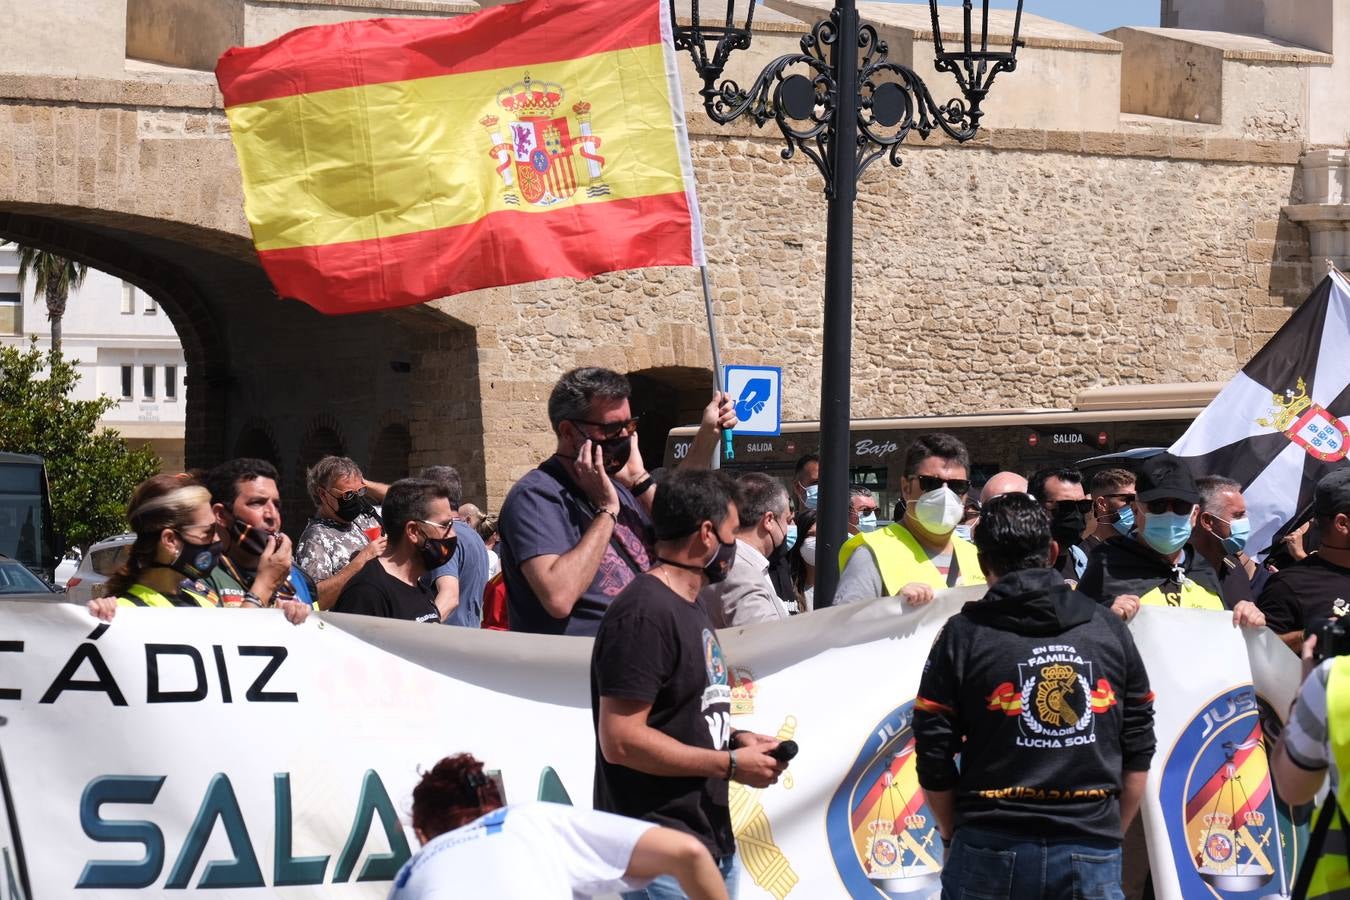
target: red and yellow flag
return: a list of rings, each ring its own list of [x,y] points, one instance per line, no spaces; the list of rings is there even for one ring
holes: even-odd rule
[[[247,214],[262,264],[281,296],[297,298],[328,314],[406,306],[473,289],[648,266],[704,264],[702,239],[667,5],[663,0],[528,0],[449,20],[379,19],[300,29],[260,47],[230,49],[216,69],[241,168]]]

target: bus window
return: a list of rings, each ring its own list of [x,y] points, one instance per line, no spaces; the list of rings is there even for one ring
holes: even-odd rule
[[[43,461],[40,457],[0,452],[0,554],[16,559],[30,568],[52,576],[58,555],[52,535],[51,505]]]

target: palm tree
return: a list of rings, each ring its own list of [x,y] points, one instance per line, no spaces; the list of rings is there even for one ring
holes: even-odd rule
[[[70,290],[81,285],[87,273],[87,267],[83,264],[56,254],[20,245],[19,250],[18,284],[21,293],[29,275],[34,279],[35,292],[45,296],[51,335],[51,350],[57,354],[61,353],[61,322],[64,315]]]

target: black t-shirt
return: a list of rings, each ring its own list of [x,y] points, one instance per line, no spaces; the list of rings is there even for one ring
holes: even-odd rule
[[[1279,634],[1303,631],[1322,619],[1342,617],[1350,613],[1350,569],[1324,561],[1319,553],[1313,553],[1304,559],[1272,575],[1266,583],[1257,601],[1258,606],[1266,616],[1268,627]]]
[[[635,578],[616,598],[602,619],[594,643],[590,677],[593,721],[597,730],[594,808],[680,829],[702,840],[716,859],[736,852],[730,819],[727,782],[720,778],[654,776],[605,761],[598,742],[600,696],[651,702],[648,725],[687,745],[722,751],[730,746],[730,690],[727,667],[710,618],[702,606],[686,601],[650,573]]]
[[[378,558],[372,558],[348,581],[332,611],[427,622],[439,622],[440,616],[434,601],[435,591],[420,584],[410,585],[386,572]]]

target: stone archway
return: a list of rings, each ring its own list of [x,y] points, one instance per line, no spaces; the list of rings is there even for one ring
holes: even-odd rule
[[[284,484],[285,474],[280,454],[275,438],[266,422],[254,418],[246,423],[235,440],[232,457],[237,458],[247,458],[262,459],[276,466]]]
[[[659,466],[664,457],[665,444],[670,430],[681,425],[697,424],[713,390],[713,376],[709,369],[679,366],[667,366],[640,370],[627,374],[632,390],[630,405],[634,414],[640,416],[639,449],[648,469]]]
[[[412,438],[407,425],[400,422],[391,422],[383,426],[376,435],[372,443],[366,470],[367,476],[370,480],[388,483],[411,475],[409,467],[412,450]]]

